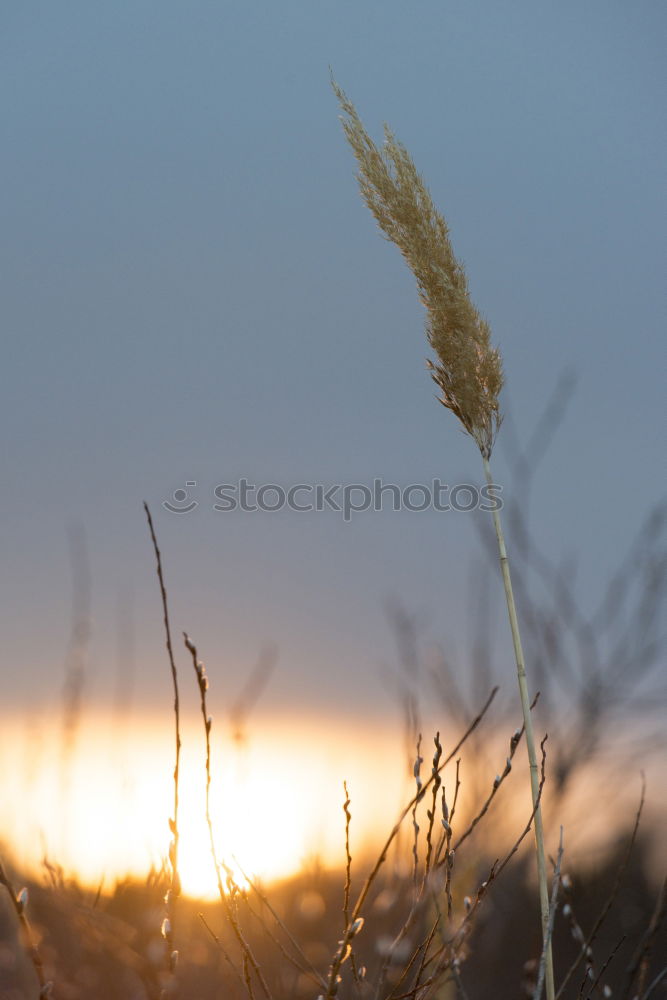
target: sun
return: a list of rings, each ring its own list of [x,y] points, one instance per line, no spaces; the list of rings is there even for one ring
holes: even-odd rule
[[[289,762],[284,760],[284,755],[274,749],[270,759],[261,763],[251,760],[235,765],[232,760],[211,788],[211,818],[216,856],[220,863],[230,869],[237,883],[243,885],[247,878],[271,881],[298,871],[308,854],[313,841],[313,818],[306,797],[298,787],[287,780]],[[209,828],[205,816],[200,777],[201,765],[188,760],[182,770],[183,782],[179,823],[179,870],[184,893],[201,898],[211,898],[218,893]]]
[[[144,720],[119,732],[113,718],[90,715],[84,720],[71,758],[63,768],[60,726],[44,722],[30,729],[13,723],[0,749],[3,800],[13,805],[2,810],[0,837],[9,844],[16,862],[26,871],[39,872],[45,856],[92,890],[128,876],[143,881],[151,867],[160,869],[168,855],[173,798],[174,739],[169,719]],[[373,732],[345,731],[340,724],[327,726],[319,719],[263,720],[243,747],[214,728],[211,767],[210,811],[217,860],[231,870],[239,886],[248,878],[266,883],[291,876],[314,860],[330,868],[344,864],[343,779],[347,780],[353,796],[352,842],[355,848],[378,840],[378,817],[394,817],[403,792],[399,777],[404,770],[399,741]],[[187,719],[183,727],[179,790],[179,873],[184,894],[203,899],[217,898],[218,888],[206,816],[205,773],[201,727]],[[383,779],[378,778],[378,761],[382,762]]]

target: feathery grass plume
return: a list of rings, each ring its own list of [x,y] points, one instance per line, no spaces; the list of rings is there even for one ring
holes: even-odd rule
[[[359,167],[358,178],[361,194],[386,238],[396,244],[416,278],[420,299],[426,310],[426,333],[438,359],[429,363],[432,375],[442,394],[439,401],[453,412],[479,447],[488,484],[493,485],[489,461],[501,420],[499,396],[503,383],[502,361],[498,349],[491,346],[490,329],[471,301],[464,269],[454,254],[445,220],[437,208],[407,149],[394,136],[386,124],[384,144],[379,149],[367,133],[354,106],[332,77],[331,83],[343,112],[342,125]],[[492,511],[515,656],[520,697],[524,719],[535,820],[535,832],[540,903],[545,954],[547,1000],[555,1000],[553,965],[548,931],[550,902],[547,880],[540,796],[540,782],[524,658],[504,536],[498,510]]]
[[[475,440],[483,456],[489,459],[501,420],[498,397],[503,384],[502,362],[499,351],[491,345],[490,328],[471,301],[464,268],[454,255],[445,218],[437,209],[407,150],[385,124],[385,141],[381,149],[377,147],[367,133],[354,106],[332,79],[332,85],[345,116],[342,120],[344,130],[359,165],[358,180],[362,195],[384,235],[398,247],[416,278],[420,299],[426,310],[426,332],[437,359],[429,364],[433,378],[441,391],[440,401],[457,416],[464,428]]]

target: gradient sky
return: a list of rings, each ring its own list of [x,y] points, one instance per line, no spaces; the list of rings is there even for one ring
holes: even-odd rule
[[[70,626],[69,525],[85,526],[92,579],[93,634],[86,698],[103,704],[111,699],[117,667],[118,604],[134,606],[138,699],[162,708],[170,697],[154,568],[141,502],[150,502],[164,557],[174,625],[195,635],[218,698],[234,695],[264,640],[277,642],[281,660],[263,704],[340,712],[394,704],[383,670],[395,658],[384,602],[396,596],[419,615],[426,636],[464,654],[469,635],[470,577],[481,550],[469,514],[363,513],[347,526],[337,514],[215,514],[212,487],[244,476],[254,482],[429,482],[480,482],[482,472],[475,446],[436,402],[424,362],[428,354],[414,283],[396,250],[381,239],[359,195],[329,81],[329,66],[377,138],[385,119],[408,147],[449,223],[477,304],[489,319],[506,367],[505,405],[526,438],[563,369],[576,371],[576,392],[535,480],[532,524],[551,556],[577,555],[581,603],[592,606],[643,517],[663,492],[665,212],[664,58],[667,10],[662,2],[443,0],[376,0],[74,3],[5,3],[0,14],[2,281],[2,688],[0,702],[18,708],[59,698]],[[197,480],[198,511],[173,516],[159,505],[188,480]],[[493,464],[506,489],[506,434],[501,432]],[[510,657],[499,604],[501,659]]]

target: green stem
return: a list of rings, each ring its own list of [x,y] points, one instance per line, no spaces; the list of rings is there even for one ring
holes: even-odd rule
[[[493,519],[499,548],[500,562],[506,598],[515,656],[519,689],[524,722],[529,763],[532,799],[535,810],[534,825],[536,845],[538,878],[543,936],[543,940],[547,941],[549,921],[549,894],[547,882],[542,815],[539,801],[539,775],[524,658],[504,536],[498,510],[493,509]],[[547,1000],[554,1000],[555,995],[552,951],[550,941],[546,950],[546,988]],[[493,482],[488,458],[482,456],[487,483],[491,486]]]

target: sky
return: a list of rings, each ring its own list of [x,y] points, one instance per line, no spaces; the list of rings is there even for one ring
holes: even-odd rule
[[[154,562],[141,501],[149,502],[161,546],[175,634],[184,628],[195,637],[221,711],[238,694],[264,643],[275,643],[280,659],[260,702],[265,713],[343,716],[398,712],[391,676],[396,660],[386,601],[398,600],[417,615],[426,639],[444,643],[465,670],[476,566],[486,572],[473,515],[463,512],[360,512],[347,524],[339,512],[215,512],[214,487],[224,483],[431,483],[482,483],[478,450],[436,400],[425,366],[428,351],[415,286],[396,249],[382,240],[359,195],[329,79],[330,69],[378,140],[385,120],[408,147],[447,220],[474,297],[502,351],[507,379],[502,403],[521,439],[528,439],[563,371],[574,372],[576,386],[554,439],[535,472],[531,524],[551,558],[576,556],[581,606],[592,607],[648,511],[663,494],[665,205],[664,54],[667,13],[662,3],[420,0],[417,4],[377,1],[77,2],[4,4],[0,16],[0,120],[4,149],[0,197],[3,323],[0,401],[3,464],[0,705],[15,715],[60,704],[72,617],[71,539],[85,536],[90,575],[91,635],[84,688],[85,705],[110,706],[131,632],[132,698],[142,711],[168,712],[171,696]],[[494,476],[510,496],[508,419],[493,454]],[[197,509],[174,514],[161,506],[189,481]],[[498,662],[508,662],[509,639],[498,613]]]

